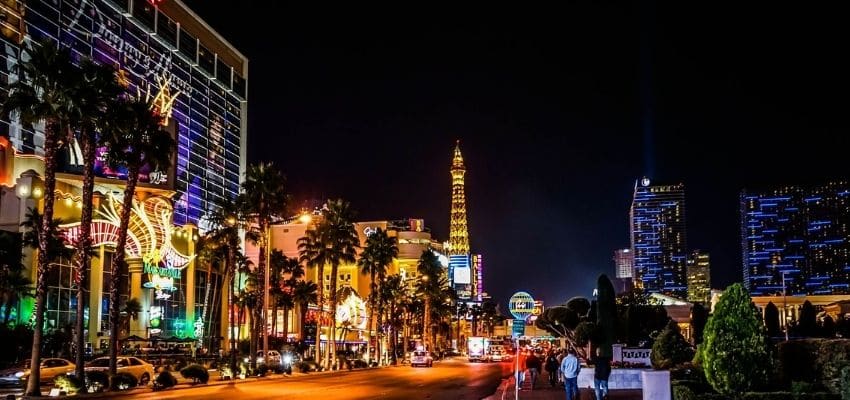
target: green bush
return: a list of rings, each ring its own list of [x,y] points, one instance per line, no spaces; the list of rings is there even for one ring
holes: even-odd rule
[[[850,400],[850,366],[845,366],[841,369],[840,380],[840,392],[842,400]]]
[[[68,394],[72,394],[76,393],[82,389],[82,382],[73,375],[63,374],[57,376],[54,380],[54,386],[62,391],[66,392]]]
[[[169,388],[175,386],[177,383],[177,379],[167,370],[160,372],[155,381],[155,387],[162,388]]]
[[[111,391],[125,390],[137,386],[137,380],[132,374],[125,372],[119,372],[111,377],[109,386]]]
[[[652,348],[650,359],[653,367],[657,369],[668,369],[692,360],[694,357],[694,352],[690,345],[681,334],[678,326],[676,322],[671,320],[662,332],[657,336]]]
[[[799,381],[791,381],[791,393],[797,394],[812,393],[816,391],[814,383]]]
[[[749,295],[741,284],[733,284],[725,290],[705,328],[703,342],[700,346],[701,356],[701,364],[708,382],[718,393],[729,395],[737,395],[743,392],[761,387],[767,382],[772,362],[765,333],[765,329],[760,316]]]
[[[110,383],[109,375],[104,371],[92,371],[86,373],[86,388],[89,393],[97,393],[102,392],[105,388],[109,387],[109,381]]]
[[[816,393],[811,393],[797,394],[789,392],[748,392],[741,395],[741,400],[838,400],[841,398],[834,394],[822,392]]]
[[[692,390],[687,386],[673,384],[672,389],[672,400],[696,400],[696,396]]]
[[[180,373],[184,378],[193,380],[193,383],[199,383],[206,384],[209,379],[209,374],[206,368],[200,365],[196,364],[191,364],[180,370]]]
[[[840,393],[841,387],[841,371],[845,366],[850,365],[850,339],[803,339],[780,343],[778,350],[778,356],[780,364],[780,374],[783,381],[788,382],[798,381],[805,382],[811,382],[826,388],[831,393]],[[799,368],[803,364],[807,368]]]

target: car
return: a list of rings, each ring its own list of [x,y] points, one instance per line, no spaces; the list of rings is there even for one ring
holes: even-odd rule
[[[67,360],[59,358],[46,358],[41,360],[40,377],[41,384],[52,382],[56,376],[72,372],[75,370],[75,364]],[[26,362],[15,368],[11,368],[0,371],[0,385],[22,386],[27,380],[30,374],[29,359]]]
[[[155,374],[153,365],[135,357],[130,357],[122,356],[117,358],[117,372],[126,372],[135,377],[139,386],[144,386],[148,385]],[[102,371],[109,372],[109,357],[100,357],[86,364],[85,372]]]
[[[280,365],[282,360],[281,354],[276,350],[268,350],[268,358],[271,365]],[[257,364],[259,365],[265,363],[265,359],[263,356],[263,351],[257,351]],[[243,362],[250,363],[250,357],[246,357]]]
[[[490,354],[490,361],[495,362],[500,362],[505,360],[504,355],[501,351],[495,351]]]
[[[430,353],[431,352],[425,351],[414,351],[411,357],[411,366],[415,367],[419,365],[430,367],[434,366],[433,365],[433,358]]]

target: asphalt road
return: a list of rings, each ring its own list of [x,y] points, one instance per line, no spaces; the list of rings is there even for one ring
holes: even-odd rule
[[[206,400],[219,399],[334,399],[481,399],[493,393],[503,377],[509,375],[509,364],[470,364],[463,358],[435,363],[432,368],[416,368],[405,366],[356,371],[348,373],[314,374],[232,385],[206,386],[185,389],[143,393],[121,396],[122,399],[176,399],[183,400],[202,399]]]

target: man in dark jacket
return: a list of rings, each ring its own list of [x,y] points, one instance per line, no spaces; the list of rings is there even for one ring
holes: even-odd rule
[[[526,367],[530,373],[531,383],[531,389],[533,390],[538,375],[542,364],[539,358],[532,352],[526,360]]]
[[[596,348],[596,357],[593,357],[594,371],[594,381],[595,395],[597,400],[603,400],[608,398],[608,380],[611,373],[611,362],[610,358],[601,356],[601,348]]]
[[[559,364],[558,359],[554,352],[550,351],[545,363],[545,370],[547,371],[549,382],[552,387],[555,387],[557,383],[557,372]]]

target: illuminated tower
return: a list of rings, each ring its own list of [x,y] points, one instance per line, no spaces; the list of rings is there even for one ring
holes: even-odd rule
[[[452,178],[452,196],[450,225],[449,252],[450,255],[468,255],[470,251],[467,223],[467,217],[464,184],[464,177],[466,170],[460,149],[458,140],[454,151],[454,155],[450,171]]]

